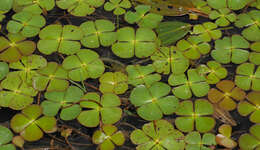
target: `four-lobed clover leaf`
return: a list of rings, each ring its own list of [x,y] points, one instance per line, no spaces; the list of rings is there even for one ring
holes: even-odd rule
[[[232,37],[224,37],[224,38],[220,40],[220,39],[215,41],[215,51],[214,49],[211,53],[211,56],[217,61],[221,63],[226,64],[231,62],[236,64],[240,64],[245,62],[247,61],[249,56],[249,52],[245,49],[249,48],[249,42],[239,35],[232,35]]]
[[[15,146],[12,144],[8,142],[11,142],[13,138],[13,133],[7,128],[1,125],[0,126],[0,149],[3,150],[16,150]]]
[[[243,13],[238,15],[237,20],[235,23],[235,26],[240,27],[238,28],[247,27],[242,31],[242,35],[248,40],[253,41],[258,41],[260,40],[260,36],[256,36],[256,35],[260,35],[260,11],[258,10],[252,10],[247,13]]]
[[[182,52],[184,56],[192,60],[200,59],[201,55],[204,55],[210,52],[211,47],[210,46],[208,43],[203,41],[203,39],[197,36],[190,36],[187,40],[183,39],[178,41],[176,47],[177,45],[177,49]]]
[[[125,137],[122,131],[116,131],[118,130],[117,127],[116,127],[112,125],[104,125],[100,130],[96,130],[94,133],[92,137],[92,140],[94,144],[99,144],[98,149],[103,150],[113,150],[115,149],[115,145],[117,146],[121,146],[123,145],[125,141]]]
[[[243,8],[251,1],[249,0],[217,0],[219,1],[211,0],[207,0],[208,3],[210,7],[215,8],[213,9],[218,9],[227,8],[227,7],[233,10],[238,10]]]
[[[18,74],[8,74],[6,78],[2,81],[0,85],[0,86],[4,89],[0,91],[0,106],[5,107],[9,107],[15,110],[20,110],[31,104],[33,101],[33,97],[36,96],[37,92],[31,87],[26,84],[21,78]]]
[[[121,94],[125,93],[125,92],[128,88],[128,79],[126,75],[124,73],[120,72],[105,72],[99,79],[100,84],[99,86],[99,90],[103,93],[108,93]]]
[[[99,20],[94,21],[96,22],[90,21],[85,22],[80,25],[80,29],[84,32],[83,37],[81,40],[82,45],[89,48],[97,48],[101,45],[106,47],[111,45],[115,42],[117,38],[116,36],[116,32],[114,32],[115,28],[115,26],[112,22],[108,20],[101,19]]]
[[[260,111],[260,101],[259,96],[260,98],[260,92],[253,91],[251,92],[247,95],[247,101],[243,101],[239,103],[237,109],[240,115],[243,116],[249,116],[250,114],[249,120],[254,123],[260,123],[260,117],[259,119]]]
[[[189,69],[187,72],[187,77],[184,73],[182,74],[174,75],[176,74],[171,74],[168,80],[168,83],[172,86],[174,86],[172,90],[173,94],[177,97],[183,99],[188,99],[192,97],[192,93],[197,97],[202,97],[206,95],[207,95],[208,92],[210,87],[209,88],[209,84],[206,82],[206,78],[198,73],[196,70],[197,69]],[[188,80],[187,78],[188,76]]]
[[[11,127],[14,132],[18,133],[27,141],[36,141],[42,138],[43,136],[43,132],[46,133],[51,133],[56,132],[57,129],[56,124],[56,119],[53,117],[42,116],[42,108],[38,105],[29,105],[29,106],[23,109],[21,113],[17,113],[11,120]]]
[[[66,91],[60,92],[54,92],[56,91],[50,92],[46,92],[44,95],[46,99],[41,104],[41,105],[43,109],[43,114],[47,116],[56,116],[59,111],[61,108],[61,111],[59,115],[62,120],[72,120],[76,118],[79,114],[81,112],[81,108],[79,104],[77,104],[80,100],[83,95],[83,91],[79,88],[74,86],[71,86],[67,88]]]
[[[215,85],[219,89],[211,88],[208,93],[208,98],[213,104],[216,103],[220,106],[219,107],[225,110],[230,111],[235,109],[237,105],[236,102],[237,101],[241,101],[245,99],[246,95],[246,93],[241,89],[237,87],[235,87],[235,83],[233,81],[227,80],[223,80]]]
[[[41,29],[45,24],[46,22],[43,16],[39,15],[35,15],[31,13],[23,11],[18,13],[17,13],[12,16],[12,19],[14,20],[10,20],[7,24],[7,27],[6,27],[9,33],[18,33],[20,32],[23,36],[28,37],[33,37],[37,35],[40,31],[40,27]]]
[[[48,62],[46,67],[37,70],[37,74],[34,76],[32,80],[33,80],[32,84],[35,89],[39,91],[45,91],[43,90],[52,91],[63,91],[67,89],[69,85],[69,82],[67,81],[68,77],[68,72],[60,65],[55,62]]]
[[[54,52],[58,51],[58,52],[63,54],[70,55],[75,53],[79,51],[81,46],[79,41],[76,40],[82,40],[82,32],[79,28],[79,27],[72,25],[63,25],[65,26],[60,25],[56,25],[52,24],[45,27],[40,31],[39,35],[40,39],[37,44],[37,47],[41,53],[48,55],[52,54]]]
[[[124,27],[117,30],[117,42],[112,45],[112,50],[114,54],[122,58],[130,58],[134,56],[139,57],[137,58],[142,58],[150,56],[155,52],[158,46],[158,43],[156,35],[153,31],[153,30],[146,28],[138,28],[135,32],[135,29],[131,27]]]
[[[213,129],[215,125],[215,121],[211,116],[213,113],[214,112],[212,104],[211,104],[206,100],[202,99],[198,99],[193,103],[192,101],[188,100],[182,101],[176,112],[176,113],[178,116],[175,121],[175,124],[178,129],[184,132],[190,132],[194,130],[195,129],[200,132],[204,133],[209,131]]]
[[[56,4],[59,8],[63,9],[67,9],[67,11],[71,14],[75,16],[84,16],[89,15],[95,12],[95,9],[103,5],[103,4],[105,0],[56,0]]]
[[[170,92],[171,89],[170,86],[164,83],[160,82],[155,82],[149,87],[144,86],[146,85],[139,85],[135,87],[132,91],[130,95],[130,101],[136,108],[137,106],[137,112],[140,117],[146,120],[156,120],[160,119],[165,115],[169,115],[174,113],[178,107],[179,105],[179,101],[175,96],[171,96],[171,95],[167,96]]]
[[[189,60],[183,56],[182,52],[178,51],[176,47],[172,46],[170,47],[162,47],[151,56],[151,58],[153,61],[153,65],[156,71],[156,72],[166,74],[172,73],[175,74],[179,74],[183,73],[188,69],[189,65]]]
[[[251,89],[255,91],[260,91],[260,67],[255,65],[251,63],[244,63],[240,65],[236,68],[235,84],[240,88],[247,91]]]
[[[192,131],[194,132],[189,132],[185,137],[186,146],[185,147],[186,150],[211,150],[210,146],[212,146],[216,145],[215,136],[214,134],[210,133],[206,133],[202,135],[198,132],[196,131]]]
[[[208,60],[207,65],[201,64],[203,65],[199,65],[199,67],[197,67],[197,71],[200,75],[204,75],[206,78],[207,83],[210,84],[214,84],[218,83],[221,79],[225,78],[228,74],[227,70],[226,68],[221,66],[221,64],[215,61],[209,61]]]
[[[27,83],[28,85],[32,85],[32,80],[33,76],[35,76],[37,70],[41,69],[42,68],[47,66],[47,62],[45,58],[42,56],[33,54],[28,56],[23,56],[20,61],[14,62],[9,64],[9,66],[10,68],[16,70],[9,73],[11,74],[15,73],[18,74],[20,74],[19,75],[23,81]]]
[[[91,50],[87,49],[81,49],[80,51],[73,55],[69,56],[65,58],[62,64],[63,68],[65,68],[68,72],[68,76],[71,80],[76,81],[81,81],[85,80],[89,78],[95,78],[93,79],[100,77],[103,73],[105,69],[103,62],[100,60],[99,55],[95,52]]]
[[[148,28],[152,29],[155,28],[156,28],[163,18],[163,16],[153,13],[149,13],[149,11],[151,8],[151,6],[147,5],[139,5],[135,7],[136,12],[128,11],[125,15],[124,17],[125,21],[131,24],[137,23],[139,27]]]
[[[136,145],[139,145],[135,148],[138,150],[184,150],[185,145],[184,138],[185,136],[179,131],[175,129],[174,128],[172,124],[165,120],[155,120],[155,121],[147,123],[143,125],[142,130],[140,129],[136,129],[131,133],[130,138],[132,142]]]
[[[118,16],[121,15],[125,14],[126,11],[124,10],[130,8],[131,6],[131,2],[128,0],[109,0],[109,2],[106,2],[104,5],[104,9],[107,11],[112,11],[113,9],[113,13]]]
[[[53,0],[15,0],[15,4],[17,5],[18,9],[20,9],[25,12],[28,12],[32,14],[37,14],[46,13],[44,12],[49,11],[53,9],[55,5],[55,1]]]
[[[259,150],[260,148],[260,125],[258,124],[254,124],[256,125],[251,126],[249,130],[250,133],[248,133],[244,134],[239,137],[239,145],[241,149],[246,150]]]
[[[89,92],[81,98],[80,106],[84,109],[84,108],[88,109],[81,111],[81,112],[77,118],[80,124],[81,124],[87,127],[95,127],[99,125],[101,121],[102,123],[103,124],[113,124],[120,120],[122,113],[122,111],[120,107],[118,107],[122,104],[118,96],[112,93],[106,93],[104,94],[100,97],[97,93]]]
[[[217,30],[217,25],[211,22],[204,22],[206,23],[195,25],[193,28],[193,32],[191,33],[199,36],[197,37],[199,37],[205,42],[210,42],[213,38],[213,40],[217,40],[217,39],[221,38],[222,34],[222,33],[218,28]]]
[[[33,53],[36,47],[35,43],[32,41],[27,41],[25,37],[20,34],[14,34],[10,33],[6,36],[7,38],[7,39],[2,36],[0,38],[0,60],[2,60],[8,62],[15,62],[19,60],[23,56],[27,56]]]
[[[220,9],[212,11],[211,12],[209,15],[209,18],[213,20],[217,20],[214,22],[219,26],[226,26],[231,25],[229,24],[236,21],[236,14],[232,12],[231,11],[231,10],[227,8],[223,8],[221,9]]]
[[[161,75],[157,73],[153,73],[155,72],[155,67],[154,69],[153,65],[150,64],[145,66],[137,65],[128,65],[126,68],[126,70],[128,74],[128,84],[130,84],[136,86],[142,84],[146,85],[148,87],[153,83],[161,80]]]

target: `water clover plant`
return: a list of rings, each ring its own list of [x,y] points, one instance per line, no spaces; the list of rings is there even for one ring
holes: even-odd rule
[[[149,11],[151,8],[151,6],[147,5],[139,5],[135,7],[135,11],[137,12],[128,11],[125,15],[124,17],[125,21],[131,24],[137,23],[139,27],[149,28],[151,29],[156,28],[163,18],[163,16],[153,13],[149,13]]]
[[[23,11],[18,13],[17,13],[12,16],[12,19],[14,20],[10,20],[7,24],[7,29],[9,33],[16,33],[20,32],[23,36],[28,37],[33,37],[37,35],[40,31],[40,27],[41,29],[45,24],[46,22],[43,16],[39,15],[35,15],[31,13]]]
[[[32,41],[27,41],[25,37],[20,34],[15,34],[9,33],[6,37],[8,38],[6,38],[2,36],[0,38],[0,60],[2,60],[8,62],[13,62],[17,61],[23,56],[27,56],[33,53],[36,47],[35,43]]]
[[[67,82],[68,76],[68,72],[60,65],[55,62],[48,62],[46,67],[37,70],[37,74],[33,77],[33,87],[39,91],[45,91],[43,90],[52,91],[63,91],[68,88],[69,84],[68,80]]]
[[[232,37],[224,37],[223,39],[215,41],[215,51],[214,49],[211,53],[211,56],[217,61],[221,63],[226,64],[231,62],[236,64],[240,64],[243,63],[247,61],[249,56],[249,52],[245,49],[249,48],[249,42],[239,35],[232,35]]]
[[[194,132],[189,132],[185,137],[185,142],[186,144],[185,149],[188,150],[211,150],[210,146],[212,146],[216,145],[215,136],[214,134],[210,133],[206,133],[202,135],[198,132],[196,131],[192,131]]]
[[[11,120],[11,127],[14,132],[18,133],[27,141],[36,141],[42,138],[43,136],[43,132],[47,133],[51,133],[56,132],[57,129],[56,124],[56,119],[53,117],[42,116],[42,108],[38,105],[29,105],[29,106],[23,109],[21,113],[16,114]]]
[[[174,128],[172,124],[165,120],[157,120],[152,122],[144,124],[141,131],[141,129],[136,129],[131,133],[130,138],[133,143],[137,145],[136,149],[139,150],[153,150],[157,149],[172,150],[183,150],[185,146],[184,139],[184,135],[179,131],[175,129]]]
[[[99,55],[95,52],[91,50],[87,49],[81,49],[80,51],[73,55],[69,56],[65,58],[62,64],[63,68],[65,68],[68,72],[68,76],[71,80],[76,81],[81,81],[85,80],[89,78],[96,78],[100,77],[103,73],[105,69],[103,62],[100,60]]]
[[[210,46],[208,43],[203,41],[203,39],[197,36],[190,36],[187,40],[183,39],[178,41],[176,47],[177,45],[177,49],[181,51],[185,57],[186,57],[193,60],[198,59],[199,59],[201,55],[204,55],[210,52],[211,47]]]
[[[32,14],[40,14],[53,9],[55,5],[55,1],[53,0],[15,0],[15,2],[17,5],[18,8],[19,6],[21,10],[27,12],[31,13]]]
[[[149,87],[152,83],[156,82],[161,80],[161,78],[160,74],[156,73],[155,72],[155,67],[154,69],[153,65],[150,64],[145,66],[137,65],[128,65],[126,68],[126,70],[128,74],[128,84],[130,84],[136,86],[142,84],[143,84]]]
[[[104,5],[104,9],[107,11],[112,11],[113,9],[113,14],[118,15],[116,16],[122,15],[126,13],[126,10],[124,9],[127,9],[131,7],[131,2],[128,0],[109,0],[109,2],[106,2]]]
[[[193,27],[193,31],[192,34],[198,35],[202,40],[206,42],[210,42],[212,40],[216,40],[220,38],[221,38],[222,34],[222,32],[218,29],[216,28],[219,27],[215,24],[211,22],[204,22],[206,23],[196,25]]]
[[[250,49],[254,52],[251,52],[249,56],[249,60],[250,62],[255,64],[256,65],[260,65],[260,40],[259,42],[255,42],[250,45]]]
[[[103,74],[99,79],[100,82],[99,89],[102,93],[108,93],[121,94],[125,93],[125,92],[128,88],[127,76],[124,73],[120,72],[107,72]]]
[[[0,11],[3,12],[1,11],[6,12],[7,12],[11,9],[13,4],[13,0],[4,0],[6,1],[1,1],[0,4]]]
[[[209,4],[205,1],[203,0],[193,0],[192,2],[197,9],[206,14],[210,14],[211,10],[211,7],[207,5]]]
[[[162,47],[151,56],[151,58],[153,61],[153,65],[156,71],[156,72],[166,74],[172,73],[175,74],[179,74],[183,73],[188,69],[189,65],[189,60],[185,57],[183,56],[182,52],[178,51],[176,47],[172,46],[170,47]]]
[[[216,135],[216,140],[217,144],[218,144],[227,148],[232,149],[236,147],[237,145],[237,144],[231,137],[232,132],[232,128],[231,126],[226,124],[222,124],[218,129],[219,134]]]
[[[208,92],[210,87],[209,88],[209,84],[206,82],[206,78],[204,76],[197,74],[199,73],[195,70],[197,69],[189,69],[187,72],[187,77],[184,73],[176,75],[175,74],[171,74],[168,80],[168,83],[173,87],[172,91],[175,96],[182,99],[187,99],[191,98],[193,94],[197,97],[202,97],[206,95],[207,95]]]
[[[63,25],[57,25],[53,24],[45,27],[40,31],[39,35],[40,39],[37,44],[37,47],[41,53],[48,55],[52,54],[52,53],[57,51],[63,54],[70,55],[76,53],[80,48],[81,47],[80,42],[76,41],[81,39],[83,35],[82,36],[82,32],[77,26],[71,25],[67,25],[61,26]]]
[[[260,102],[259,95],[260,97],[260,92],[253,91],[251,92],[247,95],[247,101],[243,101],[239,103],[237,109],[240,115],[245,116],[246,116],[250,115],[249,120],[254,123],[260,123],[260,117],[259,119],[260,109]]]
[[[260,11],[258,10],[252,10],[247,13],[243,13],[238,15],[237,20],[234,25],[240,28],[244,27],[246,28],[242,31],[242,35],[248,40],[253,41],[259,41],[260,39],[260,37],[254,35],[259,35],[260,33]]]
[[[67,88],[66,91],[60,92],[54,92],[56,91],[50,92],[46,92],[44,95],[46,99],[41,104],[41,105],[43,109],[43,114],[47,116],[56,116],[59,111],[61,108],[60,117],[63,120],[72,120],[76,118],[79,114],[81,112],[81,108],[79,104],[77,104],[80,100],[83,95],[83,91],[79,88],[75,86],[71,86]]]
[[[224,67],[219,63],[215,61],[209,61],[208,60],[207,65],[202,64],[197,67],[197,70],[200,75],[204,75],[206,78],[207,83],[211,84],[215,84],[219,82],[220,80],[225,78],[226,77],[228,73],[226,68]]]
[[[223,8],[221,9],[220,9],[212,11],[211,12],[209,15],[209,18],[213,20],[217,20],[214,22],[219,26],[227,26],[236,21],[236,14],[232,12],[231,11],[231,10],[227,8]]]
[[[85,22],[80,25],[80,29],[84,32],[83,37],[81,40],[82,45],[89,48],[97,48],[101,45],[106,47],[111,45],[115,42],[117,38],[116,36],[116,32],[114,32],[115,28],[115,26],[112,22],[108,20],[101,19],[99,20],[94,21],[96,22],[90,21]]]
[[[28,85],[32,85],[32,80],[33,76],[35,76],[37,70],[41,69],[42,68],[47,66],[47,62],[45,58],[42,56],[33,54],[28,56],[23,56],[20,61],[14,62],[9,64],[9,66],[12,70],[13,69],[17,70],[9,73],[16,73],[20,75],[21,79],[27,83]]]
[[[6,78],[0,84],[3,89],[3,90],[0,91],[0,106],[5,107],[9,107],[15,110],[20,110],[31,104],[33,101],[33,97],[36,96],[37,92],[31,87],[26,84],[21,78],[18,74],[8,74]]]
[[[191,28],[191,24],[186,23],[177,21],[166,21],[168,22],[163,22],[159,23],[158,28],[157,26],[156,31],[158,35],[158,37],[161,41],[161,45],[164,46],[168,46],[173,44],[177,41],[184,37],[189,32]]]
[[[95,127],[99,125],[101,121],[103,125],[104,124],[113,124],[120,120],[122,113],[122,111],[120,107],[118,107],[122,104],[118,96],[114,94],[110,93],[106,93],[104,94],[100,97],[97,93],[89,92],[81,98],[80,106],[83,108],[77,119],[79,123],[87,127]],[[85,111],[84,108],[85,108],[87,109]]]
[[[95,131],[92,137],[93,144],[94,143],[100,145],[97,147],[101,150],[113,150],[115,149],[115,145],[118,146],[124,145],[125,139],[124,135],[122,131],[118,131],[117,127],[116,127],[112,125],[105,125],[99,130]]]
[[[212,88],[209,90],[208,95],[208,99],[213,103],[217,103],[219,106],[221,108],[228,111],[234,110],[236,107],[237,106],[236,101],[241,101],[245,99],[246,95],[246,93],[241,89],[237,87],[235,87],[235,83],[233,81],[227,80],[222,80],[222,81],[216,84],[216,87],[219,89]]]
[[[11,142],[13,137],[13,133],[7,128],[1,125],[0,126],[0,149],[3,150],[16,150],[15,146],[12,144],[9,143]]]
[[[207,132],[213,129],[215,125],[215,121],[211,116],[213,113],[213,106],[206,100],[202,99],[198,99],[193,103],[192,101],[188,100],[182,101],[179,106],[176,112],[176,113],[178,116],[175,121],[175,124],[178,129],[184,132],[190,132],[194,130],[195,129],[200,132]]]
[[[135,29],[131,27],[124,27],[117,30],[117,42],[112,45],[112,50],[114,54],[122,58],[130,58],[134,56],[134,55],[139,58],[142,58],[147,57],[153,54],[156,50],[158,46],[157,38],[155,33],[151,29],[145,28],[138,28],[135,32]]]
[[[239,65],[236,70],[235,82],[238,87],[244,90],[249,90],[251,89],[256,91],[260,91],[260,68],[251,63],[246,63]]]
[[[4,79],[5,77],[9,72],[9,68],[7,63],[5,62],[0,62],[0,80]]]
[[[251,126],[249,130],[250,132],[251,133],[247,133],[240,136],[239,140],[239,144],[240,148],[247,150],[253,149],[258,150],[260,149],[260,125],[258,124],[254,124],[256,125]]]
[[[130,101],[136,108],[137,106],[137,112],[140,117],[146,120],[156,120],[160,119],[165,115],[169,115],[174,113],[178,107],[179,105],[179,101],[175,96],[171,96],[171,95],[167,96],[170,92],[171,89],[170,86],[164,83],[160,82],[155,82],[149,87],[144,86],[146,85],[139,85],[135,87],[132,91],[130,95]]]
[[[67,11],[71,14],[75,16],[84,16],[89,15],[95,12],[95,9],[103,5],[104,1],[104,0],[71,0],[56,0],[56,4],[59,8],[63,9],[67,9]]]

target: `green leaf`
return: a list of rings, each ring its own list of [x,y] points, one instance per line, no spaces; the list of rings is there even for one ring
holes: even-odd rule
[[[99,82],[100,82],[99,88],[102,93],[110,93],[121,94],[125,93],[125,92],[128,88],[127,80],[127,76],[123,73],[119,72],[113,72],[115,73],[110,72],[106,72],[99,78]]]
[[[134,55],[139,58],[142,58],[147,57],[151,55],[155,52],[158,45],[156,34],[150,29],[146,28],[139,28],[135,31],[133,28],[129,27],[124,27],[117,30],[117,42],[112,45],[112,50],[114,54],[122,58],[130,58],[134,56]]]
[[[122,105],[121,104],[119,97],[116,95],[111,93],[107,93],[103,94],[101,99],[97,93],[90,93],[90,92],[81,98],[80,106],[84,109],[84,108],[87,108],[87,110],[83,110],[76,119],[80,122],[79,123],[87,127],[95,127],[99,125],[99,120],[101,120],[103,124],[113,124],[120,120],[122,114],[122,110],[118,106]]]
[[[8,12],[12,7],[13,3],[13,0],[4,0],[0,2],[0,11],[4,11],[3,12],[5,11]]]
[[[235,21],[235,26],[240,27],[238,28],[247,27],[242,31],[242,35],[248,40],[253,41],[259,41],[260,39],[260,37],[258,36],[254,36],[260,34],[259,21],[260,23],[260,11],[258,10],[252,10],[247,13],[243,13],[239,15],[238,16],[236,23]]]
[[[214,49],[211,53],[211,56],[217,61],[221,63],[226,64],[232,62],[236,64],[240,64],[243,63],[247,61],[249,56],[249,52],[246,50],[244,49],[249,48],[249,42],[239,35],[233,35],[231,38],[225,37],[221,40],[216,40],[215,43],[215,51]]]
[[[99,59],[99,55],[95,52],[91,50],[87,49],[82,49],[74,55],[69,56],[65,58],[62,64],[63,68],[65,68],[68,72],[68,76],[71,80],[76,81],[81,81],[85,80],[89,78],[93,78],[94,79],[100,77],[103,73],[105,69],[104,66],[103,62]]]
[[[36,75],[33,78],[33,87],[39,91],[45,91],[43,90],[52,91],[63,91],[67,89],[69,85],[69,82],[67,81],[68,77],[68,74],[66,70],[62,68],[63,67],[55,62],[48,62],[47,66],[38,70]]]
[[[43,16],[39,15],[34,15],[28,12],[23,11],[18,13],[17,13],[12,16],[12,20],[7,23],[7,30],[11,33],[16,33],[21,32],[22,35],[26,37],[33,37],[37,35],[40,31],[40,27],[41,29],[45,24],[46,22]]]
[[[17,6],[22,8],[19,8],[23,11],[28,12],[34,14],[40,14],[44,12],[45,11],[49,11],[53,9],[55,5],[55,1],[53,0],[37,0],[36,2],[33,0],[17,0],[19,1],[15,1]]]
[[[128,65],[126,68],[126,70],[128,74],[128,83],[131,84],[135,86],[142,84],[149,86],[153,83],[157,81],[161,80],[161,76],[159,74],[155,73],[155,68],[151,65],[142,66],[138,65]]]
[[[9,33],[6,37],[8,38],[0,37],[0,60],[2,60],[8,62],[15,62],[21,59],[22,56],[26,56],[32,54],[34,51],[36,47],[35,43],[32,41],[26,41],[25,42],[26,38],[20,34],[15,34]]]
[[[206,23],[195,25],[193,28],[193,32],[191,33],[197,35],[205,42],[210,42],[212,40],[216,40],[220,38],[221,38],[222,34],[222,33],[218,28],[217,30],[217,25],[211,22],[204,22]]]
[[[84,16],[89,15],[93,13],[94,13],[95,9],[103,5],[104,1],[105,0],[90,0],[86,1],[68,0],[57,0],[56,3],[59,8],[63,9],[67,9],[67,11],[71,14],[75,16]]]
[[[184,73],[188,68],[189,66],[189,60],[183,56],[183,54],[179,51],[175,50],[178,48],[174,47],[162,47],[152,55],[151,58],[153,61],[153,65],[156,71],[156,72],[166,74],[172,73],[177,75],[180,74]]]
[[[111,21],[107,20],[103,20],[102,19],[98,20],[94,21],[96,22],[90,21],[85,22],[80,25],[80,29],[84,32],[83,38],[81,40],[82,45],[89,48],[97,48],[101,45],[105,47],[112,45],[116,40],[116,32],[114,32],[115,28],[114,24]]]
[[[113,9],[113,13],[117,16],[125,14],[126,11],[124,10],[130,8],[131,6],[131,2],[128,0],[110,0],[110,1],[105,3],[104,5],[104,9],[107,11],[112,11]]]
[[[56,123],[56,119],[53,117],[47,117],[45,116],[41,117],[42,113],[42,108],[38,105],[31,105],[23,109],[22,113],[19,113],[14,116],[11,120],[11,127],[15,132],[20,133],[20,134],[25,140],[30,141],[36,141],[43,137],[43,132],[52,133],[56,131],[57,130]]]
[[[71,25],[63,25],[65,26],[60,25],[56,25],[52,24],[47,26],[40,31],[39,35],[40,39],[37,44],[37,46],[40,52],[44,54],[49,55],[57,51],[63,54],[70,55],[74,54],[80,50],[80,43],[76,40],[81,40],[83,35],[82,36],[82,31],[77,26]]]
[[[10,142],[11,140],[12,142],[13,134],[8,128],[7,128],[1,125],[0,126],[0,148],[1,150],[1,146],[6,144]]]
[[[152,29],[155,28],[156,28],[163,18],[163,16],[157,14],[151,13],[149,13],[149,11],[151,7],[147,5],[139,5],[135,7],[136,12],[128,11],[125,15],[124,17],[125,21],[131,24],[137,23],[139,27]]]
[[[9,70],[8,64],[4,62],[0,62],[0,80],[4,79],[7,74],[8,74]]]
[[[172,45],[178,41],[178,40],[182,38],[190,31],[191,27],[191,25],[183,22],[176,21],[172,21],[170,22],[163,22],[159,24],[159,25],[156,29],[157,35],[158,33],[158,38],[161,40],[162,44],[162,46],[167,46]]]
[[[240,148],[248,150],[250,149],[254,149],[258,150],[260,146],[259,142],[260,142],[259,136],[260,130],[260,126],[257,124],[256,124],[251,127],[250,128],[250,134],[247,133],[240,136],[239,140],[239,144]]]

